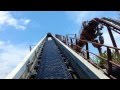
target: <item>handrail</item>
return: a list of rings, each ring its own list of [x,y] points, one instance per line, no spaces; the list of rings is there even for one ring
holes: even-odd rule
[[[98,57],[99,58],[103,59],[104,60],[108,60],[104,58],[93,53],[87,50],[83,49],[83,50],[88,52]],[[76,46],[81,49],[83,48],[77,45],[73,45]]]
[[[96,56],[99,58],[103,59],[103,60],[107,61],[108,60],[104,58],[91,52],[87,50],[86,50],[81,47],[77,45],[73,45],[76,46],[78,48],[83,49],[83,50]],[[108,63],[112,63],[110,64],[117,66],[119,69],[120,67],[120,65],[112,61],[108,61]],[[104,73],[108,75],[108,73],[107,73],[102,70]],[[112,78],[116,78],[111,75],[110,76]],[[100,68],[100,70],[102,69],[98,66],[96,67]],[[90,63],[93,65],[94,65],[94,63]],[[76,50],[76,52],[77,52],[77,51]],[[87,59],[86,58],[86,60],[87,60]],[[96,66],[96,65],[95,64],[95,66]]]
[[[21,77],[24,73],[28,72],[28,66],[26,65],[31,64],[32,64],[34,60],[35,55],[36,57],[35,53],[36,55],[39,51],[39,50],[42,46],[42,45],[44,42],[46,38],[46,35],[45,37],[40,40],[42,41],[39,41],[37,45],[32,49],[30,53],[28,53],[28,54],[18,65],[11,73],[7,75],[8,76],[4,78],[7,79],[17,79],[21,78]]]
[[[85,60],[82,56],[78,55],[75,51],[66,45],[61,41],[55,37],[53,37],[54,40],[59,47],[59,48],[63,49],[64,54],[66,54],[70,57],[68,58],[73,58],[69,60],[71,61],[70,62],[76,71],[77,71],[78,75],[80,75],[82,77],[81,75],[83,74],[83,77],[85,78],[99,79],[97,78],[102,79],[109,79],[109,77],[108,77],[100,70]],[[86,76],[87,74],[88,76],[87,77]],[[81,70],[82,68],[82,72]],[[83,73],[84,71],[84,75]]]
[[[80,41],[92,43],[98,45],[105,46],[103,47],[108,47],[113,49],[120,50],[120,48],[118,48],[106,45],[94,42],[85,40],[80,40]]]
[[[120,26],[120,21],[110,18],[103,17],[102,19],[109,21],[115,24],[116,25]]]
[[[114,65],[120,68],[120,65],[116,64],[115,62],[111,61],[112,59],[109,61],[109,59],[107,58],[102,57],[93,53],[88,50],[84,49],[81,47],[77,45],[72,44],[74,45],[71,47],[75,47],[74,46],[83,50],[87,52],[96,56],[101,59],[105,60],[106,62],[106,63]],[[106,47],[107,49],[110,48],[117,50],[120,50],[120,48],[109,46],[102,44],[90,41],[86,40],[80,40],[80,41],[88,43],[88,42],[94,44]],[[114,77],[115,79],[115,77],[105,72],[104,71],[105,74],[109,76],[109,77],[113,79]],[[76,52],[77,54],[77,51],[70,47],[70,48]],[[101,70],[100,66],[99,68],[102,72],[104,70]],[[92,62],[92,66],[93,64],[96,68],[96,64],[95,66]],[[85,59],[89,62],[87,59],[89,58],[86,59],[85,57]],[[107,53],[109,53],[108,51]],[[90,61],[90,63],[91,63],[91,62]],[[97,67],[97,68],[98,68],[99,67]],[[109,68],[109,70],[110,70],[110,69]]]
[[[103,23],[113,27],[118,30],[120,31],[120,26],[117,25],[117,26],[113,24],[112,24],[108,21],[103,19],[95,18],[95,20],[96,20]]]

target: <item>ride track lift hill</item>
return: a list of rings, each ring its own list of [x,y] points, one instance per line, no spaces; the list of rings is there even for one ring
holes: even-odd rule
[[[19,65],[5,78],[8,79],[115,79],[120,77],[120,66],[119,64],[114,62],[112,59],[111,49],[114,49],[115,52],[118,56],[120,48],[118,48],[113,35],[112,32],[113,31],[119,34],[120,34],[120,25],[119,21],[107,18],[103,17],[105,18],[95,18],[88,22],[83,22],[82,27],[83,25],[82,31],[78,38],[76,34],[68,34],[65,36],[60,35],[56,34],[55,36],[50,33],[48,33],[33,49],[29,49],[31,50],[29,54],[25,57],[23,61],[19,63]],[[102,35],[103,33],[101,32],[103,28],[103,26],[107,26],[108,32],[110,36],[113,47],[111,46],[104,45],[104,39]],[[106,66],[104,68],[99,66],[91,60],[90,55],[91,54],[92,54],[106,62]],[[93,47],[98,49],[99,55],[94,54],[94,53],[89,51],[89,43],[92,43]],[[106,47],[107,49],[107,58],[102,57],[102,47]],[[87,47],[84,50],[83,47]],[[69,37],[70,35],[74,37]]]

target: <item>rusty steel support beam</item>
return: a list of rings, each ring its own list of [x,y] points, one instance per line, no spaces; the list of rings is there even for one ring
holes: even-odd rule
[[[72,38],[70,38],[71,44],[71,48],[73,48],[73,43]]]
[[[111,49],[110,51],[109,47],[107,47],[107,54],[108,58],[107,56],[108,69],[108,75],[111,75],[112,71],[112,64],[109,62],[112,60]]]
[[[98,49],[100,56],[102,53],[102,48],[100,46]]]
[[[68,35],[66,35],[66,41],[68,46],[69,46],[69,42]]]
[[[75,33],[75,43],[77,46],[77,35]]]
[[[108,25],[107,27],[110,37],[112,41],[113,46],[117,48],[117,44],[116,43],[112,32],[110,27]],[[116,53],[117,52],[119,51],[115,49]]]
[[[63,36],[63,43],[66,44],[66,38],[67,37]]]
[[[86,44],[86,50],[89,51],[88,41]],[[87,56],[87,59],[89,59],[89,52],[86,52]]]

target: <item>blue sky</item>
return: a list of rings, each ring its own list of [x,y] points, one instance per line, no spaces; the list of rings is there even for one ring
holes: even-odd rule
[[[43,37],[47,32],[55,33],[54,34],[56,33],[66,35],[64,34],[71,32],[73,28],[74,30],[74,24],[73,26],[68,18],[67,19],[66,13],[62,12],[12,12],[11,14],[17,19],[25,18],[30,20],[30,22],[26,25],[26,29],[24,30],[19,30],[21,29],[20,27],[17,31],[13,26],[7,26],[3,29],[6,29],[4,30],[0,33],[0,38],[1,40],[5,40],[5,41],[9,40],[14,43],[21,43],[25,42],[30,43],[38,42],[42,36]]]
[[[0,78],[4,78],[9,72],[15,68],[18,63],[22,60],[29,51],[29,46],[30,44],[33,45],[37,43],[41,38],[45,36],[47,32],[51,32],[53,34],[59,34],[64,35],[74,33],[78,34],[79,31],[81,27],[81,22],[85,20],[90,20],[96,17],[110,17],[116,19],[118,18],[118,13],[115,11],[73,11],[31,11],[2,11],[0,13],[0,67],[4,67],[1,69],[0,70]],[[107,32],[105,30],[104,32],[104,36],[107,36]],[[116,39],[120,38],[119,37],[119,36],[115,34]],[[111,45],[111,43],[107,42],[105,44]]]

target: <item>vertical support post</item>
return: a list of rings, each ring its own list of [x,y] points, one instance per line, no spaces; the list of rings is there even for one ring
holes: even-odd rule
[[[67,36],[67,34],[65,39],[66,41],[66,45],[68,45]]]
[[[89,51],[88,41],[87,43],[86,41],[86,48],[87,51],[86,51],[87,56],[87,59],[89,59],[89,52],[87,52],[88,51]]]
[[[73,43],[72,38],[70,38],[71,44],[71,48],[73,48]]]
[[[68,34],[67,36],[66,34],[66,39],[68,47],[69,45]]]
[[[63,43],[66,44],[66,38],[67,37],[63,36]]]
[[[113,46],[117,48],[117,44],[116,43],[112,32],[110,27],[108,25],[107,27],[110,37],[112,41]],[[115,49],[116,53],[117,52],[119,51]]]
[[[66,41],[66,37],[64,35],[64,43],[67,44]]]
[[[31,49],[32,51],[31,44],[29,48],[31,52]]]
[[[77,46],[77,35],[75,33],[75,40]]]
[[[98,48],[99,54],[100,56],[102,53],[102,48],[100,47]]]
[[[62,41],[64,44],[64,36],[62,36]]]
[[[112,60],[111,51],[108,46],[107,48],[107,54],[108,58],[107,56],[108,69],[108,74],[110,75],[112,72],[112,64],[109,62]]]

